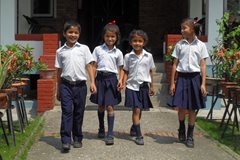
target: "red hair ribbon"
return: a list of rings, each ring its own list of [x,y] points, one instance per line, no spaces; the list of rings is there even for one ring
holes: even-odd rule
[[[114,20],[108,23],[109,24],[111,25],[116,24],[116,21]]]
[[[193,24],[196,25],[194,24],[198,23],[198,17],[195,17],[193,20]]]
[[[198,21],[194,20],[193,23],[194,25],[198,23]]]

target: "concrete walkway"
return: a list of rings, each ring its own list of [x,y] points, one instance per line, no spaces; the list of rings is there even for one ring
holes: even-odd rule
[[[144,138],[145,146],[137,146],[129,135],[129,129],[131,125],[131,112],[121,110],[115,111],[115,115],[116,115],[114,128],[115,138],[115,144],[112,146],[106,146],[103,140],[97,138],[98,123],[96,110],[90,110],[86,109],[85,113],[83,131],[84,131],[83,148],[77,149],[72,147],[69,153],[61,153],[61,143],[59,133],[61,110],[59,106],[55,106],[54,110],[45,113],[45,123],[43,136],[34,144],[29,152],[27,160],[76,160],[80,159],[83,160],[112,160],[110,159],[119,160],[234,160],[239,158],[237,155],[228,149],[221,147],[215,142],[210,139],[197,129],[195,131],[195,149],[189,149],[183,144],[178,142],[177,135],[177,126],[178,128],[177,114],[175,111],[167,109],[163,107],[156,108],[150,111],[143,112],[141,127],[144,134]],[[106,124],[106,116],[105,118],[105,126]]]

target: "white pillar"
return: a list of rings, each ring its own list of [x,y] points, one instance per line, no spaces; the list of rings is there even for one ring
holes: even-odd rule
[[[3,46],[7,44],[11,44],[15,42],[16,24],[16,0],[0,0],[0,44]]]
[[[207,45],[208,49],[211,49],[213,45],[216,45],[217,43],[218,35],[219,35],[218,31],[219,27],[216,23],[216,20],[221,18],[223,15],[223,10],[224,0],[207,0],[206,5],[206,12],[207,16],[206,17],[206,30],[208,37],[208,41]]]
[[[190,0],[189,3],[190,3],[189,6],[190,6],[189,11],[189,18],[193,18],[198,17],[200,20],[202,17],[202,0]]]

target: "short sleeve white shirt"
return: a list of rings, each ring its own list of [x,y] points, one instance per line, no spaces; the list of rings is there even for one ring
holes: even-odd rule
[[[97,46],[94,50],[92,55],[94,60],[97,64],[97,71],[99,71],[112,72],[117,74],[118,72],[118,67],[123,66],[123,55],[121,51],[117,48],[114,45],[114,48],[110,50],[108,48],[105,43],[104,45]]]
[[[179,63],[176,70],[179,72],[200,72],[200,62],[201,60],[209,57],[209,55],[205,44],[196,37],[195,38],[191,44],[186,40],[184,39],[180,40],[176,45],[174,50],[172,56],[178,59],[179,61]]]
[[[87,80],[86,65],[93,61],[93,58],[88,46],[76,42],[74,46],[70,48],[65,44],[60,48],[57,50],[55,62],[55,67],[57,68],[61,68],[62,70],[61,77],[62,77],[70,81],[85,80]]]
[[[132,51],[129,53],[125,55],[124,62],[124,67],[123,67],[125,71],[128,71],[128,78],[126,83],[126,87],[132,90],[139,91],[139,86],[144,82],[151,82],[150,70],[154,68],[155,68],[154,60],[153,59],[152,54],[150,53],[145,50],[144,49],[142,53],[139,57]]]

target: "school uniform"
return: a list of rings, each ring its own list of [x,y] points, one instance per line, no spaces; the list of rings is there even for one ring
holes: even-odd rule
[[[205,97],[202,96],[201,89],[201,84],[202,79],[200,73],[201,72],[200,63],[201,60],[209,57],[207,49],[205,44],[196,37],[195,38],[191,44],[186,40],[184,39],[180,41],[177,43],[172,55],[179,60],[179,63],[176,69],[178,73],[178,78],[176,82],[176,87],[174,95],[170,101],[169,99],[168,105],[174,107],[178,107],[183,109],[187,109],[194,110],[204,108],[206,107],[205,102]]]
[[[94,61],[97,63],[97,75],[95,80],[96,80],[97,93],[96,94],[92,94],[90,98],[90,101],[101,106],[109,106],[109,105],[113,106],[119,104],[121,101],[121,95],[119,91],[117,89],[118,80],[117,78],[118,70],[120,66],[123,66],[123,55],[121,51],[114,46],[114,48],[110,50],[108,48],[105,43],[104,44],[96,47],[92,53]]]
[[[151,81],[150,70],[151,70],[156,67],[155,66],[152,55],[148,52],[145,50],[143,50],[141,55],[139,57],[135,54],[133,50],[131,52],[125,55],[124,62],[124,67],[123,69],[128,72],[128,78],[126,82],[125,99],[125,106],[128,107],[132,108],[137,107],[141,109],[148,109],[153,107],[149,96],[149,87],[148,85]]]
[[[71,136],[74,141],[81,142],[83,137],[82,130],[82,126],[85,107],[86,98],[87,92],[86,79],[87,81],[86,65],[93,61],[92,54],[87,46],[76,42],[74,46],[70,48],[65,44],[57,50],[55,65],[56,68],[62,68],[60,88],[61,108],[62,108],[61,127],[60,132],[61,136],[61,140],[63,144],[71,144]]]

